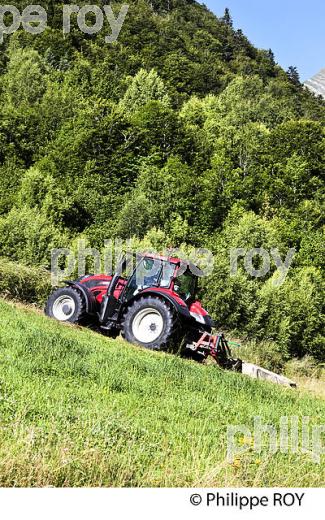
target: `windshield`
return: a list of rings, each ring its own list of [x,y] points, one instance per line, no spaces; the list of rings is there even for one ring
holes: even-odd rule
[[[178,276],[176,280],[174,288],[177,293],[185,300],[187,300],[191,298],[195,298],[196,291],[197,285],[197,278],[187,271],[185,273]]]
[[[172,278],[174,274],[175,269],[175,265],[168,262],[157,259],[147,258],[145,257],[138,270],[138,284],[144,287],[159,286],[163,288],[167,288],[170,286]]]
[[[150,258],[144,258],[137,268],[137,278],[138,286],[149,287],[154,286],[158,284],[160,278],[162,265],[161,261],[156,259]]]
[[[175,265],[166,261],[163,261],[159,259],[145,257],[139,264],[137,268],[129,280],[126,292],[126,298],[127,300],[137,293],[139,290],[154,287],[169,288],[175,271]]]

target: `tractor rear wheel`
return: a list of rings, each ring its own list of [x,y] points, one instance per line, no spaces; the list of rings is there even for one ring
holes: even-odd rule
[[[46,304],[45,310],[45,314],[49,317],[56,319],[63,322],[80,323],[85,319],[86,312],[84,299],[78,291],[70,287],[66,287],[54,291],[50,296]]]
[[[142,297],[131,305],[126,312],[122,325],[122,335],[128,342],[139,345],[145,348],[153,350],[168,350],[173,347],[179,336],[179,330],[177,320],[169,306],[165,302],[159,298],[151,297]]]

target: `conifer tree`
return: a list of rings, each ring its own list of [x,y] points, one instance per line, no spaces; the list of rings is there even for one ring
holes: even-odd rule
[[[229,8],[226,8],[224,14],[223,18],[222,16],[222,21],[227,25],[230,27],[233,27],[233,23],[232,16],[231,16]]]
[[[293,66],[291,66],[288,68],[287,75],[290,80],[294,85],[299,86],[301,85],[299,72],[298,71],[297,67]]]

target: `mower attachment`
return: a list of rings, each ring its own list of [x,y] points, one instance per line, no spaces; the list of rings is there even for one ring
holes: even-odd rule
[[[293,388],[297,386],[296,383],[285,377],[274,373],[259,366],[244,362],[242,360],[233,358],[231,352],[228,342],[223,333],[212,335],[208,333],[204,333],[201,337],[198,342],[194,344],[194,349],[197,351],[205,352],[206,356],[210,355],[217,363],[220,367],[238,372],[253,378],[265,380]]]
[[[220,333],[216,335],[212,335],[206,332],[205,332],[198,341],[195,345],[195,350],[200,351],[204,351],[207,356],[209,355],[223,368],[233,370],[237,372],[242,372],[242,361],[239,359],[233,359],[228,343],[223,333]]]

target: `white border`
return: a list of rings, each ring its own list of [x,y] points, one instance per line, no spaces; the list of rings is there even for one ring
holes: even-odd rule
[[[284,488],[274,489],[191,489],[58,489],[44,488],[46,489],[0,489],[1,517],[5,519],[34,520],[74,520],[111,519],[150,520],[163,518],[167,520],[186,520],[207,518],[235,520],[239,519],[256,518],[297,519],[310,517],[314,520],[324,518],[324,507],[325,489],[288,489]],[[215,493],[219,492],[224,495],[231,492],[249,496],[268,496],[271,503],[275,492],[284,494],[291,493],[305,494],[301,507],[297,505],[290,507],[274,507],[270,505],[266,507],[257,507],[251,511],[246,509],[240,510],[235,507],[218,507],[214,505],[207,506],[203,503],[196,507],[190,504],[190,498],[193,493],[200,494],[204,500],[208,492]]]

